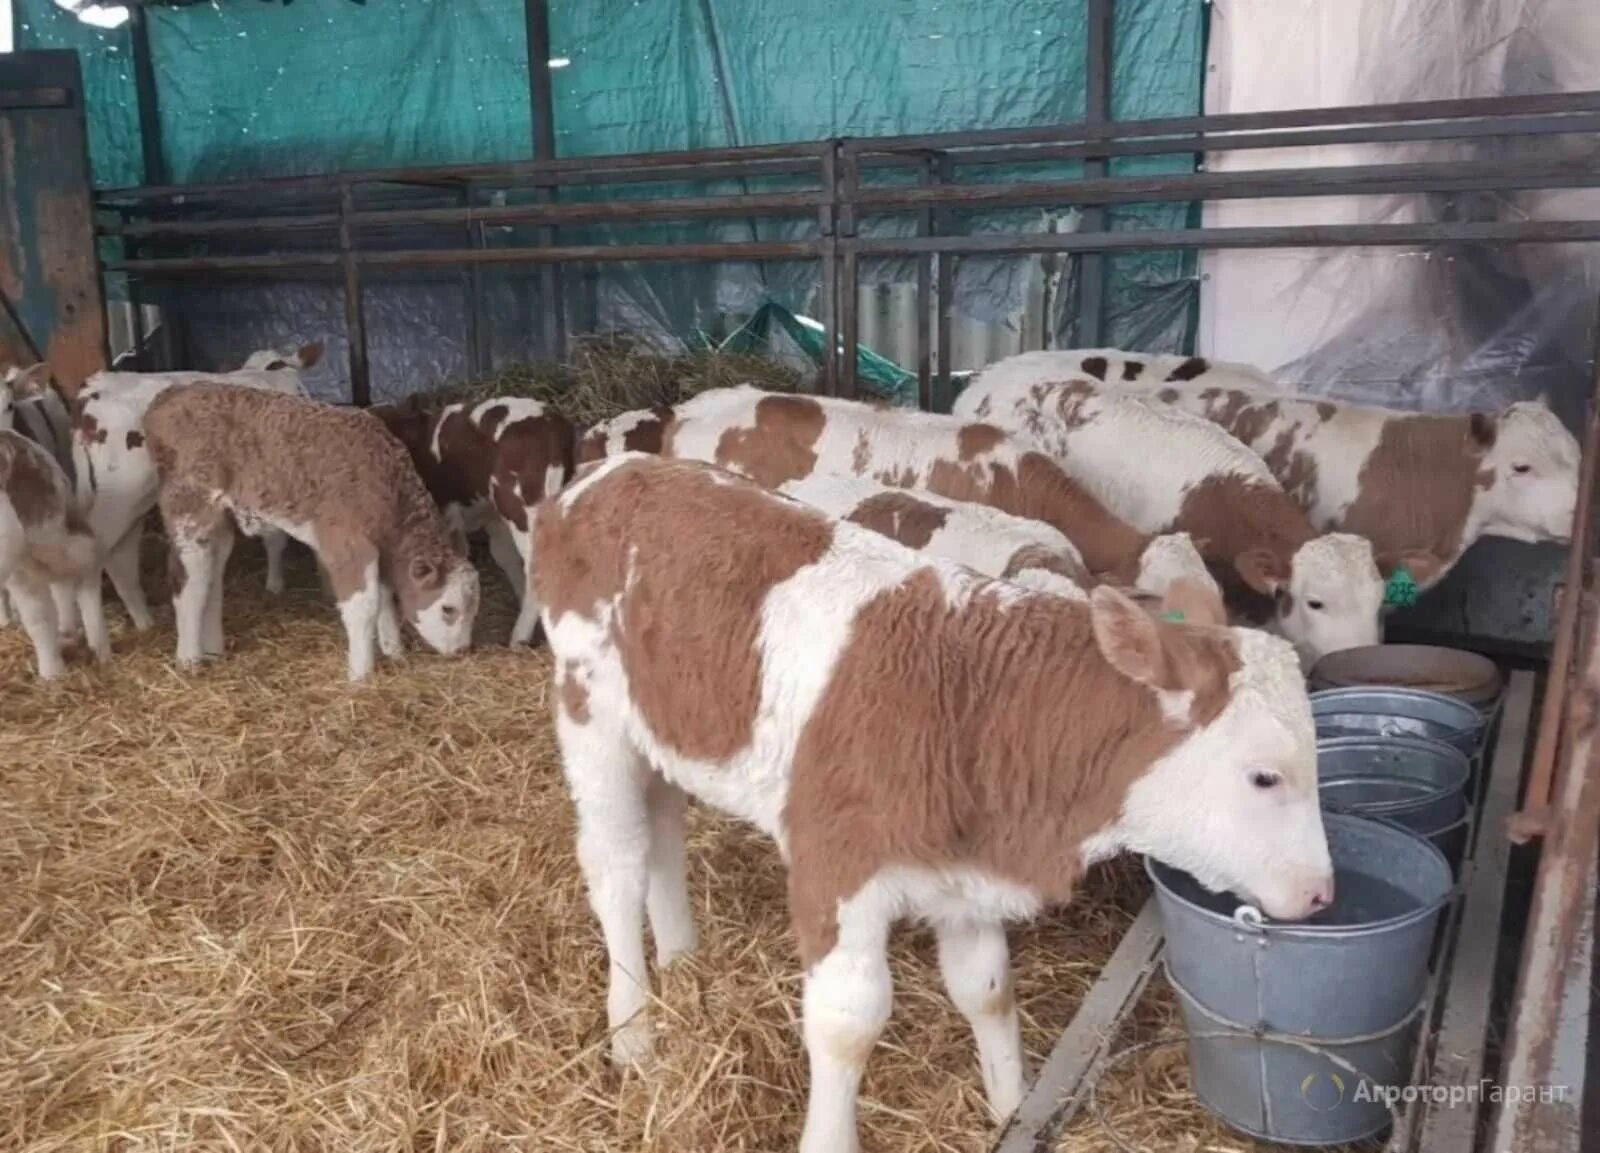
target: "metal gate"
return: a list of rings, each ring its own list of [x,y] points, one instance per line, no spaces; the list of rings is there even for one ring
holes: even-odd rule
[[[81,74],[74,51],[43,51],[0,56],[0,364],[49,360],[58,385],[71,396],[89,374],[106,367],[105,319],[95,238]]]

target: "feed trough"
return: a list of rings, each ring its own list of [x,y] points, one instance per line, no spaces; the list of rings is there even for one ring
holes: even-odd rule
[[[1189,1036],[1188,1050],[1195,1093],[1205,1106],[1234,1128],[1258,1138],[1296,1145],[1327,1145],[1361,1140],[1382,1132],[1392,1118],[1382,1090],[1407,1084],[1435,928],[1452,886],[1450,867],[1437,848],[1397,825],[1330,812],[1324,819],[1335,870],[1336,897],[1333,905],[1303,923],[1273,922],[1245,915],[1236,896],[1211,893],[1181,871],[1147,860],[1162,916],[1168,976],[1177,991]]]

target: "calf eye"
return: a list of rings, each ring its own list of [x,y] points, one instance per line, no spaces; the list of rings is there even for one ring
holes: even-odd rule
[[[459,616],[459,610],[452,606],[444,606],[441,611],[441,616],[444,622],[448,624],[455,623]]]
[[[1513,464],[1512,469],[1515,474],[1528,474],[1531,470],[1530,464],[1517,463],[1519,464]]]
[[[1264,790],[1273,788],[1281,783],[1281,778],[1277,773],[1261,770],[1251,773],[1251,782],[1256,788]]]
[[[1307,598],[1307,607],[1313,610],[1320,610],[1324,608],[1324,602],[1316,598]]]

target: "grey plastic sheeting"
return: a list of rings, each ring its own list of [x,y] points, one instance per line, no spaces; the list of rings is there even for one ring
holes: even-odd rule
[[[1354,400],[1431,410],[1495,409],[1543,394],[1576,432],[1590,388],[1600,253],[1593,245],[1526,246],[1209,253],[1203,260],[1200,348],[1211,355],[1254,362],[1297,388]],[[1306,0],[1218,0],[1213,14],[1208,109],[1213,112],[1600,89],[1600,7],[1591,0],[1497,0],[1471,5],[1414,0],[1344,0],[1338,19],[1310,19]],[[1566,550],[1485,537],[1441,585],[1395,622],[1519,641],[1541,641],[1551,634],[1552,587],[1559,578]],[[1600,216],[1600,195],[1589,189],[1559,192],[1392,198],[1332,198],[1208,206],[1207,224],[1519,219]],[[1218,168],[1447,159],[1496,160],[1518,157],[1600,156],[1597,143],[1529,138],[1439,145],[1236,154]]]
[[[551,11],[554,97],[558,155],[570,156],[1073,121],[1084,114],[1087,0],[1016,0],[1012,3],[828,0],[802,5],[779,0],[554,0]],[[532,151],[522,0],[391,0],[361,7],[336,0],[303,0],[291,6],[253,3],[149,10],[166,163],[173,181],[216,180],[375,166],[522,159]],[[626,328],[667,347],[771,298],[802,314],[815,311],[816,264],[685,266],[654,264],[568,270],[571,327]],[[1113,116],[1191,115],[1199,110],[1204,14],[1200,0],[1119,0],[1114,11]],[[77,46],[89,72],[95,174],[101,185],[136,183],[139,164],[126,28],[106,35],[76,24],[48,0],[20,0],[19,47]],[[195,355],[237,359],[257,343],[343,331],[337,286],[262,287],[182,289]],[[411,387],[466,370],[465,335],[457,286],[436,281],[432,288],[378,289],[368,303],[375,390]],[[1186,343],[1197,283],[1188,253],[1123,254],[1107,260],[1107,333],[1119,343],[1176,350]],[[972,258],[957,262],[955,309],[975,320],[1013,324],[1022,309],[1030,261]],[[800,221],[561,230],[572,242],[777,237],[804,232]],[[489,317],[499,355],[519,355],[540,322],[533,273],[504,272]],[[970,223],[977,232],[1017,224],[1042,231],[1075,228],[1075,212],[981,216]],[[1187,205],[1161,205],[1112,212],[1114,227],[1172,227],[1185,221]],[[1133,158],[1113,168],[1129,173],[1186,169],[1188,158]],[[911,263],[892,260],[863,267],[866,282],[912,279]],[[1070,276],[1053,327],[1068,342],[1074,297]],[[862,232],[879,233],[900,223],[866,220]]]

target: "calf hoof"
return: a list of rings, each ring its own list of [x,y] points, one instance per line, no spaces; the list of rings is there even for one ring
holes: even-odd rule
[[[513,648],[535,650],[545,646],[547,642],[542,623],[538,621],[529,635],[521,636],[514,633],[510,639],[509,646]]]
[[[641,1013],[615,1031],[611,1037],[610,1057],[614,1067],[644,1070],[650,1064],[653,1054],[653,1034],[648,1018]]]

